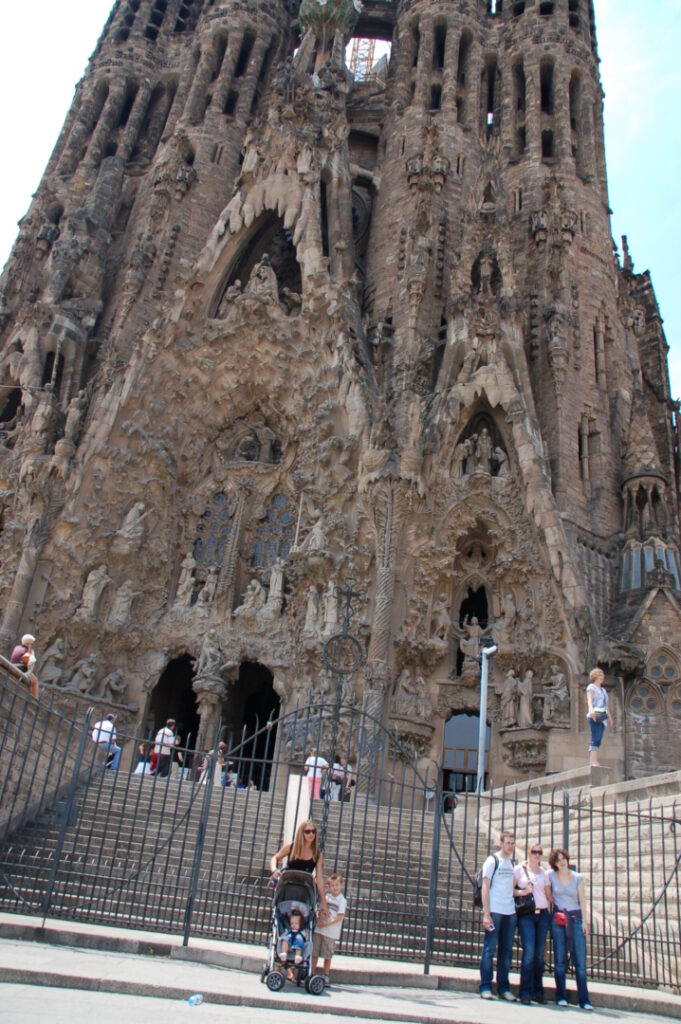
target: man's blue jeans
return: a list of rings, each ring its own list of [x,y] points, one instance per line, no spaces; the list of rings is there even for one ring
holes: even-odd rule
[[[543,909],[536,913],[519,916],[517,925],[522,948],[521,977],[519,995],[521,999],[525,998],[539,1000],[543,1000],[544,994],[543,988],[544,954],[546,939],[551,921],[551,915],[547,909]]]
[[[509,981],[509,975],[516,925],[516,914],[506,915],[492,912],[491,917],[495,927],[495,931],[485,931],[482,955],[480,965],[480,992],[491,991],[493,975],[493,960],[498,943],[497,966],[497,994],[501,995],[510,990]]]
[[[586,962],[586,939],[582,931],[582,920],[580,915],[570,919],[572,937],[571,952],[574,964],[578,991],[578,998],[580,1006],[590,1002],[587,985]],[[568,944],[568,931],[567,927],[556,925],[552,918],[551,927],[554,951],[554,974],[556,986],[556,1001],[567,999],[566,988],[566,975]]]
[[[122,752],[122,749],[115,742],[111,741],[109,742],[99,744],[106,750],[107,758],[112,755],[112,760],[104,766],[107,768],[116,771],[118,768]]]

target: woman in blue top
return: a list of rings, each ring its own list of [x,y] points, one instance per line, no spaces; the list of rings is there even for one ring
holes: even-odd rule
[[[587,694],[588,708],[587,717],[591,732],[591,740],[589,748],[590,758],[590,766],[600,767],[599,756],[599,751],[608,719],[612,727],[612,721],[608,707],[608,695],[603,685],[605,678],[604,672],[599,668],[594,668],[589,675],[589,683],[587,687]]]
[[[569,869],[569,855],[567,850],[558,848],[551,851],[549,858],[549,883],[552,895],[553,909],[551,924],[554,952],[554,973],[556,988],[556,1002],[558,1006],[567,1006],[566,978],[567,952],[569,947],[575,969],[580,1007],[585,1010],[592,1010],[587,986],[586,963],[586,937],[588,930],[584,881],[582,875]]]

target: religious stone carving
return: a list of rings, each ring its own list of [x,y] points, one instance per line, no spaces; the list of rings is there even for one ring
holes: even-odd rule
[[[66,644],[64,639],[59,636],[54,642],[44,653],[38,674],[41,684],[47,684],[60,685],[64,672],[64,662],[66,654]]]
[[[64,433],[64,439],[76,446],[78,442],[80,434],[82,422],[86,412],[89,399],[87,389],[81,389],[69,404],[66,419]]]
[[[151,512],[151,509],[145,511],[146,507],[144,502],[140,501],[135,503],[125,516],[114,538],[113,545],[113,550],[121,554],[133,554],[139,550],[144,534],[144,521]]]
[[[218,567],[213,565],[208,568],[206,580],[198,596],[198,604],[204,607],[210,606],[214,599],[217,587],[219,572]]]
[[[256,296],[266,302],[273,302],[278,303],[279,295],[277,276],[271,265],[269,256],[265,254],[260,262],[253,269],[244,291],[245,295]]]
[[[534,724],[533,699],[533,679],[534,675],[533,671],[528,669],[522,679],[518,679],[516,686],[518,697],[518,714],[517,723],[519,728],[532,728]]]
[[[80,606],[75,615],[79,618],[95,620],[101,597],[111,581],[111,577],[108,574],[106,565],[102,565],[90,571],[86,579],[83,589]]]
[[[481,654],[482,646],[481,637],[485,631],[481,627],[477,618],[469,616],[463,623],[463,628],[465,635],[460,639],[459,644],[460,648],[464,655],[462,674],[477,673],[479,668],[479,661]]]
[[[325,636],[330,635],[336,632],[338,627],[338,598],[336,592],[336,584],[334,580],[330,579],[323,597],[324,620],[323,633]]]
[[[206,631],[202,639],[199,654],[195,662],[195,672],[197,678],[219,678],[225,666],[217,632],[212,629]]]
[[[321,513],[298,549],[309,554],[320,554],[326,552],[326,538],[324,526],[324,517]]]
[[[505,760],[511,767],[535,774],[540,774],[545,771],[547,759],[547,747],[546,734],[534,731],[522,733],[518,730],[505,735],[503,743],[503,755]]]
[[[270,572],[269,591],[264,611],[268,617],[278,617],[282,611],[284,596],[284,572],[286,564],[283,559],[279,556],[272,566]]]
[[[436,639],[443,641],[448,641],[451,628],[451,618],[449,614],[449,601],[445,593],[441,593],[433,606],[431,630],[431,636]]]
[[[82,693],[90,693],[93,687],[96,674],[97,655],[94,652],[89,655],[81,659],[76,663],[73,674],[66,684],[66,689]]]
[[[100,680],[96,682],[91,690],[91,695],[101,698],[105,702],[113,704],[125,703],[124,699],[127,688],[127,683],[122,669],[115,669]]]
[[[265,590],[258,580],[254,578],[249,583],[244,594],[242,604],[234,610],[234,617],[250,618],[254,618],[258,612],[264,608],[266,600],[266,594]]]
[[[567,728],[570,724],[570,700],[567,676],[557,664],[552,664],[550,682],[544,686],[543,715],[543,724]]]
[[[134,599],[142,592],[134,590],[130,580],[126,580],[117,590],[114,596],[108,618],[108,623],[111,628],[118,629],[123,629],[129,625],[132,613],[132,606]]]
[[[175,603],[179,605],[188,607],[190,605],[195,583],[194,573],[197,565],[196,561],[191,550],[190,550],[181,563],[180,575],[175,598]]]
[[[517,689],[518,681],[514,670],[510,669],[507,673],[503,681],[495,686],[495,691],[500,700],[501,728],[506,729],[512,728],[517,725],[517,721],[518,693]]]
[[[303,628],[303,635],[307,637],[316,637],[319,633],[320,596],[317,587],[312,584],[308,587],[305,620]]]
[[[422,720],[429,721],[432,713],[432,706],[424,677],[419,675],[413,678],[408,668],[404,668],[397,681],[394,709],[394,714]]]

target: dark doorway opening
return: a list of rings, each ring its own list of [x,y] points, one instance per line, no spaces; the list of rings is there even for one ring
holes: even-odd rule
[[[166,667],[152,693],[147,718],[145,724],[149,735],[153,735],[170,718],[174,718],[177,724],[176,733],[181,739],[183,747],[194,748],[198,736],[199,722],[195,696],[192,686],[194,675],[191,655],[185,654],[172,660]]]
[[[453,794],[460,792],[475,792],[478,762],[479,714],[471,711],[453,714],[445,724],[442,760],[442,784],[445,795],[445,810],[453,805]],[[486,749],[489,750],[491,728],[488,723],[486,733]]]
[[[249,786],[253,783],[258,789],[267,789],[276,740],[276,719],[280,710],[280,700],[274,689],[272,673],[262,664],[255,662],[245,662],[240,665],[238,680],[235,686],[230,687],[228,700],[223,717],[223,735],[230,749],[235,751],[234,768],[239,778],[239,785]],[[264,728],[269,720],[275,721],[271,728]]]

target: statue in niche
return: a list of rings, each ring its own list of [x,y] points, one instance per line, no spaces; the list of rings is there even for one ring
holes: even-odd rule
[[[217,587],[219,571],[216,566],[210,566],[207,575],[206,580],[198,596],[198,603],[204,607],[209,606],[213,601]]]
[[[97,655],[93,653],[79,660],[75,667],[73,675],[66,685],[66,689],[82,693],[90,693],[93,689],[96,672]]]
[[[236,617],[251,615],[261,610],[265,605],[266,597],[266,593],[263,587],[258,580],[254,578],[249,583],[244,594],[242,604],[236,608],[233,614]]]
[[[270,572],[269,591],[266,604],[267,613],[273,616],[279,616],[282,611],[284,596],[284,573],[286,564],[282,558],[278,557],[272,566]]]
[[[126,272],[122,287],[123,297],[120,310],[120,327],[124,324],[137,296],[141,290],[148,276],[157,254],[157,249],[151,234],[138,236],[136,245],[131,255],[128,268]]]
[[[457,379],[457,383],[465,383],[470,380],[475,373],[481,366],[481,346],[478,338],[473,338],[470,346],[466,352]]]
[[[570,712],[569,705],[569,691],[567,678],[558,665],[552,663],[551,668],[552,673],[549,683],[544,692],[543,715],[543,724],[548,725],[569,725]]]
[[[532,704],[533,690],[533,679],[534,675],[533,671],[528,669],[523,678],[517,680],[518,706],[517,723],[519,728],[532,728],[534,724],[534,717]]]
[[[498,467],[497,476],[501,477],[505,477],[509,475],[509,470],[508,457],[503,449],[499,446],[494,448],[493,454],[493,458],[496,462]]]
[[[260,262],[254,266],[245,290],[244,294],[257,296],[267,302],[278,302],[279,295],[277,275],[271,265],[269,255],[265,254]]]
[[[326,552],[326,537],[324,527],[324,518],[322,513],[320,513],[317,520],[300,546],[299,550],[311,554],[323,553]]]
[[[39,403],[31,423],[31,434],[37,437],[45,438],[49,440],[52,436],[56,427],[57,415],[57,411],[55,398],[49,385]]]
[[[447,642],[451,628],[451,618],[449,614],[449,601],[445,593],[441,593],[438,598],[433,607],[432,618],[432,638]]]
[[[334,580],[330,579],[323,597],[324,619],[324,635],[329,635],[335,633],[338,627],[338,600],[336,592],[336,585]]]
[[[64,668],[63,664],[66,654],[66,644],[63,638],[57,638],[51,646],[44,653],[39,673],[39,677],[41,684],[45,684],[60,685],[64,672]]]
[[[191,550],[190,550],[181,563],[179,579],[176,594],[175,603],[186,606],[190,605],[195,583],[194,573],[197,565],[196,561]]]
[[[501,729],[508,729],[517,725],[518,713],[518,680],[513,669],[510,669],[504,679],[502,684],[496,687],[495,690],[500,699]]]
[[[305,622],[303,628],[303,635],[308,636],[316,636],[318,633],[318,625],[320,606],[320,597],[316,586],[310,585],[307,592],[307,598]]]
[[[198,657],[195,662],[195,674],[197,678],[214,678],[219,677],[222,670],[225,666],[222,660],[222,654],[216,630],[207,630],[203,637]]]
[[[133,590],[131,581],[127,580],[118,588],[114,598],[108,620],[110,626],[117,628],[124,628],[129,624],[132,611],[132,605],[135,597],[142,593]]]
[[[478,662],[482,646],[481,638],[484,631],[476,616],[468,617],[463,624],[463,629],[467,635],[460,639],[459,645],[464,655],[464,670],[473,668],[477,669]]]
[[[144,521],[151,512],[151,509],[145,511],[146,507],[144,502],[140,501],[134,504],[124,518],[114,538],[113,547],[118,553],[131,554],[139,550],[144,534]]]
[[[90,571],[84,584],[80,606],[77,612],[77,617],[93,619],[96,617],[98,606],[104,591],[111,582],[111,578],[108,574],[106,565],[102,564],[97,568]]]
[[[66,417],[64,435],[65,439],[76,446],[80,435],[82,422],[88,405],[88,396],[87,389],[81,389],[69,404]]]
[[[475,448],[476,472],[481,472],[486,474],[490,473],[493,448],[489,432],[486,427],[483,427],[476,439]]]
[[[474,443],[471,439],[467,439],[460,442],[457,446],[455,450],[452,470],[452,474],[455,479],[462,478],[468,470],[469,462],[471,456],[474,449]]]
[[[517,607],[513,592],[509,591],[501,597],[500,603],[502,616],[508,628],[512,629],[516,623],[517,615]]]
[[[480,280],[479,293],[484,297],[492,294],[492,278],[494,270],[494,260],[487,254],[482,254],[480,258],[479,268],[480,276]]]
[[[91,692],[92,696],[98,697],[108,703],[124,703],[123,697],[127,689],[127,684],[125,680],[123,671],[117,668],[95,684]]]

